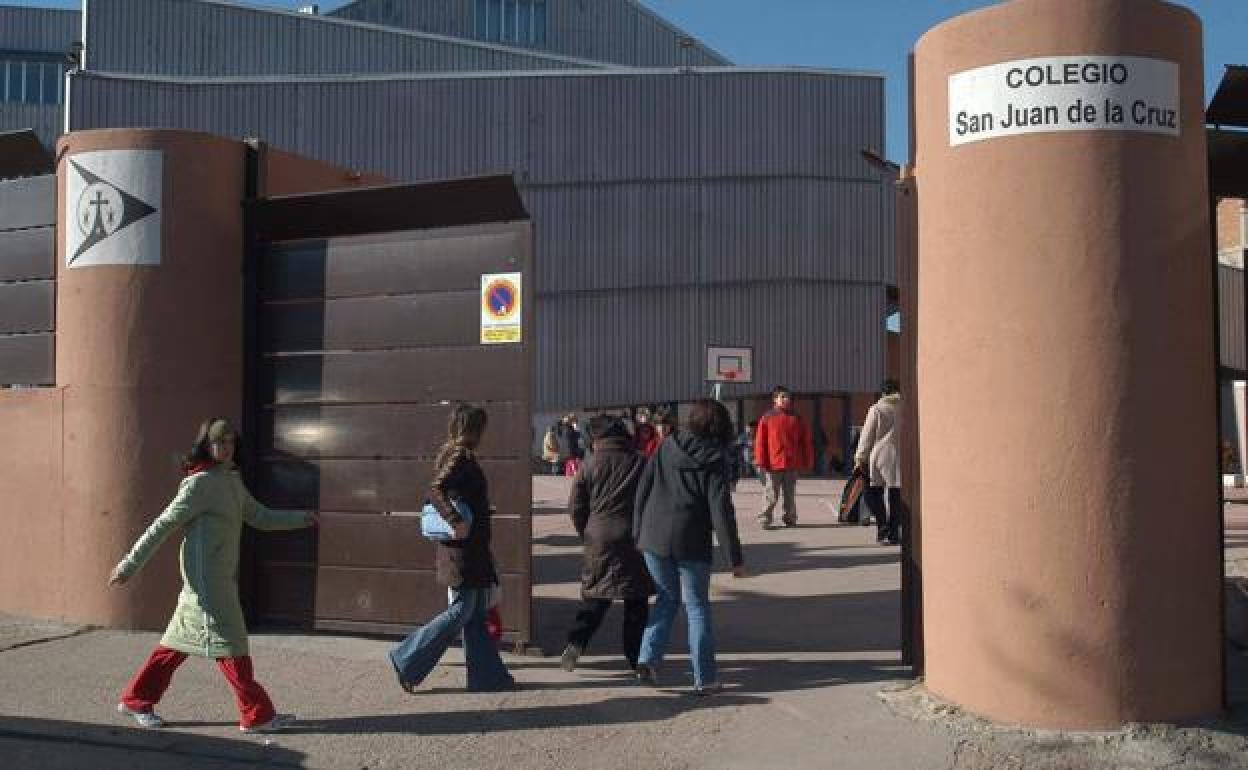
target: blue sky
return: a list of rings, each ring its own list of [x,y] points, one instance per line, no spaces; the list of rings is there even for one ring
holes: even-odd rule
[[[996,0],[642,0],[647,6],[700,39],[739,65],[794,66],[879,71],[887,76],[887,156],[902,161],[907,154],[906,58],[915,41],[931,26],[966,11],[996,4]],[[1248,0],[1177,0],[1194,11],[1204,20],[1207,91],[1211,94],[1226,63],[1248,64]],[[0,0],[3,4],[78,7],[77,0]],[[301,3],[295,0],[262,0],[252,3],[292,9]],[[320,1],[322,10],[328,10],[344,3]]]

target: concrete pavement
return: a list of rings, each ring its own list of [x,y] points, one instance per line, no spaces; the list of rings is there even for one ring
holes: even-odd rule
[[[907,671],[898,666],[898,549],[874,545],[874,529],[834,525],[839,482],[804,480],[799,486],[801,528],[760,532],[752,521],[762,488],[744,481],[736,497],[751,578],[735,580],[721,570],[712,581],[713,607],[724,693],[707,699],[689,695],[684,635],[679,633],[658,691],[634,686],[618,653],[619,609],[614,610],[575,673],[562,672],[557,657],[578,598],[579,545],[563,513],[538,513],[534,519],[536,641],[548,657],[505,657],[524,689],[503,695],[463,693],[462,655],[455,648],[414,697],[399,690],[383,654],[391,640],[327,635],[254,634],[252,644],[257,672],[280,708],[298,713],[301,723],[289,733],[266,737],[240,735],[230,692],[212,664],[193,658],[181,669],[159,712],[171,723],[164,731],[143,731],[112,711],[119,691],[160,635],[76,629],[4,618],[0,626],[0,768],[231,768],[254,767],[401,768],[825,768],[1154,767],[1153,758],[1171,767],[1233,767],[1248,745],[1236,723],[1212,725],[1187,735],[1118,733],[1062,738],[1059,745],[1034,732],[997,730],[907,691]],[[535,479],[535,507],[558,505],[566,498],[566,482],[549,476]],[[1204,754],[1189,750],[1203,740]]]

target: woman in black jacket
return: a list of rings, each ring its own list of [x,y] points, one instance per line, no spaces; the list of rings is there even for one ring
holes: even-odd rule
[[[615,599],[623,600],[625,613],[622,630],[623,648],[630,667],[636,668],[641,640],[647,621],[648,599],[654,592],[653,585],[633,540],[632,525],[635,493],[647,461],[635,448],[622,420],[602,414],[589,421],[588,428],[594,450],[575,477],[568,505],[573,524],[584,545],[582,576],[582,606],[568,635],[568,643],[562,655],[561,666],[571,672]]]
[[[448,424],[448,436],[436,458],[429,499],[453,530],[455,539],[437,544],[436,575],[439,583],[451,589],[451,600],[447,609],[413,633],[388,653],[401,687],[410,693],[431,672],[456,636],[462,630],[468,690],[473,691],[513,690],[515,684],[486,629],[486,618],[492,592],[498,581],[490,549],[491,517],[487,481],[474,453],[481,440],[488,420],[484,409],[461,403],[454,408]],[[465,503],[471,511],[472,521],[467,523],[451,502]]]
[[[657,683],[657,667],[666,651],[674,619],[684,595],[696,695],[711,694],[719,690],[709,603],[709,585],[712,557],[712,530],[732,564],[734,577],[744,577],[745,570],[725,466],[724,451],[733,438],[732,422],[722,403],[702,398],[692,405],[686,431],[678,431],[664,441],[648,465],[637,490],[633,530],[648,570],[659,593],[644,634],[636,672],[641,682],[652,685]]]

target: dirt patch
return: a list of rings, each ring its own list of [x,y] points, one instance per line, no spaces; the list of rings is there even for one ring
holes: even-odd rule
[[[1159,768],[1181,770],[1244,767],[1248,761],[1248,713],[1241,709],[1223,719],[1189,726],[1130,724],[1117,731],[1091,732],[1028,729],[999,726],[968,713],[928,692],[920,681],[909,685],[880,691],[879,696],[896,715],[937,726],[957,739],[954,770],[1153,770]]]

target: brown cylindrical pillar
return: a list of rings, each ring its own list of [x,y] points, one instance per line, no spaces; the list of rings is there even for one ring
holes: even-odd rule
[[[241,416],[243,357],[241,269],[244,145],[208,135],[173,131],[107,130],[71,133],[59,141],[58,185],[61,211],[58,220],[57,384],[64,388],[64,490],[65,618],[114,626],[158,628],[166,622],[179,588],[176,534],[141,574],[122,589],[107,588],[109,570],[173,495],[180,479],[179,454],[188,451],[199,421],[213,415]]]
[[[1015,0],[941,24],[923,37],[916,48],[917,175],[920,182],[917,376],[922,487],[926,676],[931,691],[995,721],[1042,726],[1093,728],[1212,715],[1220,709],[1220,563],[1215,456],[1214,362],[1200,23],[1188,10],[1154,0]],[[1001,110],[1026,104],[1040,109],[1006,114]]]

